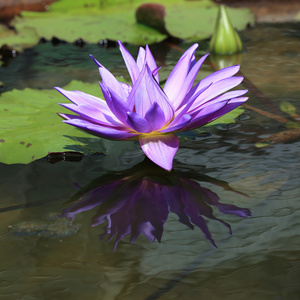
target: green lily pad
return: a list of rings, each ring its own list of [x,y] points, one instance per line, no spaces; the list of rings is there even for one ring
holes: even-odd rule
[[[280,103],[280,107],[281,111],[282,111],[290,115],[293,115],[297,113],[296,108],[294,105],[287,101],[284,101]]]
[[[134,44],[149,44],[162,41],[166,36],[149,27],[135,23],[134,17],[131,16],[131,13],[118,11],[120,12],[100,13],[96,15],[94,13],[91,15],[66,15],[59,13],[49,13],[41,17],[39,13],[29,12],[23,13],[23,17],[16,20],[15,26],[18,32],[19,31],[29,26],[35,29],[40,37],[43,37],[49,40],[53,37],[55,37],[71,43],[80,38],[89,43],[96,43],[101,40],[107,39],[114,40],[120,40]],[[50,26],[49,24],[54,24]]]
[[[38,43],[39,39],[40,39],[35,29],[31,27],[26,27],[26,26],[22,28],[16,33],[12,30],[8,29],[4,26],[1,26],[0,29],[0,46],[5,44],[10,46],[14,49],[18,51],[22,51],[22,49],[26,48]]]
[[[137,45],[144,45],[159,42],[165,39],[166,35],[161,33],[156,30],[144,25],[137,23],[135,19],[135,11],[140,4],[148,2],[144,0],[119,1],[121,0],[108,1],[90,0],[61,0],[51,5],[49,12],[22,12],[22,17],[17,18],[13,23],[17,31],[17,35],[13,35],[9,45],[17,43],[18,35],[24,34],[24,30],[33,30],[39,38],[43,38],[50,39],[54,36],[62,40],[69,42],[73,42],[80,38],[89,43],[96,43],[100,40],[108,39],[113,40],[119,40]],[[165,19],[166,27],[170,34],[176,37],[190,41],[196,41],[207,38],[212,35],[215,25],[215,21],[217,16],[218,6],[213,2],[208,0],[198,1],[168,0],[163,3],[166,9],[166,15]],[[233,9],[227,9],[230,16],[235,27],[240,30],[244,28],[249,23],[253,23],[253,17],[249,10],[245,9]],[[31,45],[37,44],[37,40],[30,40]]]
[[[68,150],[79,150],[86,154],[90,151],[97,152],[104,152],[105,150],[100,138],[95,138],[91,135],[63,123],[57,112],[70,112],[57,104],[66,100],[55,90],[36,90],[28,88],[24,90],[15,90],[1,94],[0,100],[0,162],[9,164],[18,163],[27,163],[45,156],[50,152],[60,152]],[[84,83],[77,81],[73,81],[64,88],[71,90],[80,89],[96,96],[101,96],[101,91],[98,84]],[[97,141],[97,149],[85,146],[95,140]]]
[[[225,125],[235,123],[237,118],[244,112],[244,109],[241,107],[239,107],[221,117],[215,120],[214,121],[203,126],[204,127],[220,125]]]

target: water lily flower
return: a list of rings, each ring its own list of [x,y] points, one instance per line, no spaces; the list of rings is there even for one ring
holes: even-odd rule
[[[101,99],[80,91],[67,91],[57,87],[56,89],[73,103],[62,105],[78,115],[59,114],[64,118],[64,122],[104,138],[116,140],[123,140],[138,139],[141,147],[148,158],[161,167],[167,170],[171,170],[174,156],[178,149],[179,145],[178,137],[174,134],[181,131],[190,130],[208,123],[222,116],[240,105],[249,98],[242,97],[248,90],[238,90],[227,92],[242,82],[243,76],[232,77],[240,70],[238,65],[225,68],[210,75],[193,86],[196,75],[208,54],[196,61],[195,52],[198,45],[194,44],[183,54],[170,74],[163,88],[159,84],[159,69],[148,46],[140,48],[136,61],[119,40],[120,50],[132,81],[132,86],[120,82],[101,64],[92,56],[99,69],[102,80],[100,84],[105,101]]]
[[[222,203],[218,195],[210,189],[201,186],[199,182],[188,178],[184,172],[168,172],[158,167],[148,160],[141,163],[128,170],[123,171],[109,177],[105,175],[94,180],[86,186],[81,188],[69,200],[69,206],[64,209],[61,216],[74,220],[77,214],[94,209],[95,214],[92,218],[92,227],[105,224],[104,230],[99,237],[102,241],[106,236],[108,242],[115,237],[114,250],[122,239],[126,236],[130,236],[130,242],[134,242],[141,233],[151,242],[157,241],[161,242],[164,225],[168,218],[170,212],[177,214],[179,222],[191,229],[198,227],[209,241],[216,247],[215,243],[208,227],[207,220],[217,221],[226,226],[231,234],[231,229],[229,224],[213,215],[215,208],[224,214],[229,214],[244,218],[251,216],[250,209],[238,207],[232,204]],[[240,193],[232,188],[225,182],[204,175],[202,180],[201,174],[197,174],[198,181],[204,180],[235,192]]]

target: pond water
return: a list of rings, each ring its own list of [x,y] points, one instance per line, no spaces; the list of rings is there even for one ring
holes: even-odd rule
[[[299,135],[259,149],[254,145],[260,140],[289,129],[291,122],[297,123],[297,116],[290,116],[280,110],[280,104],[286,100],[300,111],[299,97],[300,59],[300,24],[278,25],[260,25],[243,32],[245,51],[240,59],[241,71],[260,91],[249,92],[248,106],[234,125],[220,126],[210,133],[196,131],[182,135],[180,147],[174,159],[174,169],[171,173],[163,172],[147,162],[137,143],[107,141],[108,153],[85,157],[68,155],[42,159],[28,164],[0,165],[0,239],[1,243],[0,254],[0,299],[211,299],[300,299],[300,293],[300,221],[300,144]],[[73,79],[95,82],[98,78],[97,70],[87,55],[92,53],[116,75],[127,76],[118,47],[104,48],[94,45],[86,45],[80,49],[73,45],[44,43],[26,51],[14,59],[6,60],[0,69],[1,80],[5,83],[2,91],[25,87],[44,88],[63,86]],[[164,44],[151,47],[160,65],[164,65],[167,73],[179,57],[181,53]],[[257,109],[288,119],[289,123],[280,122]],[[208,42],[202,42],[198,54],[204,53]],[[118,237],[106,242],[107,238],[117,232]],[[208,66],[204,66],[204,75],[213,70]],[[137,47],[128,46],[130,52],[137,53]],[[178,45],[186,49],[190,45]]]

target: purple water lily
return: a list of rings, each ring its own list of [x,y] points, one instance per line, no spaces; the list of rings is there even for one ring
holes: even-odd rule
[[[224,214],[231,214],[244,218],[252,215],[248,208],[241,208],[231,204],[221,203],[218,195],[209,189],[202,187],[198,182],[185,177],[185,173],[175,172],[168,172],[158,167],[149,161],[145,161],[130,169],[114,175],[104,175],[79,190],[69,201],[72,205],[63,210],[62,216],[73,220],[77,214],[94,209],[96,209],[96,213],[92,219],[92,227],[105,224],[104,232],[99,237],[102,241],[106,236],[110,242],[115,236],[114,251],[119,243],[125,236],[130,235],[130,241],[134,242],[141,233],[152,242],[156,240],[160,242],[163,234],[163,227],[168,218],[170,211],[178,216],[180,222],[192,229],[196,226],[202,231],[204,235],[212,244],[216,246],[208,227],[207,219],[217,221],[226,226],[231,234],[230,225],[214,215],[214,207]],[[235,192],[240,193],[233,189],[225,182],[197,173],[198,180],[204,180]]]
[[[159,84],[159,69],[148,46],[140,49],[136,61],[119,41],[120,49],[132,81],[132,86],[118,81],[109,71],[92,56],[99,69],[102,80],[100,84],[105,101],[91,95],[78,91],[67,91],[60,88],[55,88],[74,104],[60,104],[78,115],[59,114],[64,118],[64,122],[104,138],[118,140],[138,139],[141,147],[148,158],[161,167],[167,170],[171,170],[174,157],[179,147],[179,140],[174,133],[193,129],[208,123],[229,112],[240,105],[249,98],[242,97],[248,90],[240,90],[228,91],[241,83],[244,78],[240,76],[232,77],[239,71],[239,65],[224,68],[208,76],[193,86],[195,78],[201,66],[208,54],[196,61],[194,53],[198,45],[194,44],[183,54],[170,74],[162,90]]]

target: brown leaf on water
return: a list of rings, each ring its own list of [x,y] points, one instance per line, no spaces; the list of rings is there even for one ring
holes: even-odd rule
[[[267,138],[261,140],[256,143],[256,147],[260,148],[264,147],[269,146],[275,143],[285,143],[291,140],[292,140],[296,139],[300,137],[300,129],[296,128],[297,129],[292,129],[280,132],[270,136]]]

